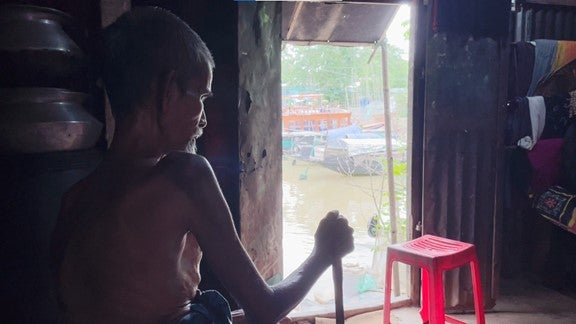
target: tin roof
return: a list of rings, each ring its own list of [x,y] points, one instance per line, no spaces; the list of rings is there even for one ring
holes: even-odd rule
[[[306,44],[322,44],[331,43],[335,45],[344,45],[352,46],[364,44],[373,44],[382,40],[391,21],[399,8],[398,3],[335,2],[331,3],[323,2],[301,2],[283,2],[282,7],[283,14],[282,29],[282,37],[285,42]]]

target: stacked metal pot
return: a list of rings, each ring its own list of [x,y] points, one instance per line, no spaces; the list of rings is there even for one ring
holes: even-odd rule
[[[73,18],[64,13],[55,9],[26,5],[2,5],[0,9],[0,154],[40,153],[79,150],[93,147],[98,139],[103,125],[87,111],[86,106],[90,98],[88,94],[88,60],[69,32],[75,28]]]
[[[97,92],[87,56],[81,49],[83,34],[71,17],[57,10],[23,5],[2,5],[0,9],[0,180],[2,195],[0,202],[0,285],[3,323],[62,323],[57,302],[56,284],[51,271],[49,247],[53,229],[57,219],[62,195],[75,183],[92,171],[101,159],[102,149],[95,145],[100,137],[102,123],[95,118],[96,112],[104,108],[88,94]],[[75,28],[81,32],[74,35]]]

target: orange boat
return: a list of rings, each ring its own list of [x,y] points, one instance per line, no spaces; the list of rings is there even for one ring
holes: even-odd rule
[[[301,94],[297,95],[286,95],[282,97],[282,128],[283,132],[301,131],[323,131],[331,129],[340,128],[351,125],[351,112],[338,107],[330,107],[326,101],[322,99],[323,94]]]

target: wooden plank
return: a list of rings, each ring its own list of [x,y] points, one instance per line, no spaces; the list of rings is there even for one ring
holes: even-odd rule
[[[324,313],[290,313],[289,316],[291,323],[313,323],[315,319],[319,317],[328,318],[335,318],[335,312],[326,312]],[[383,299],[382,302],[371,305],[365,307],[350,309],[345,310],[344,314],[346,318],[352,317],[357,315],[375,311],[379,311],[382,310],[383,304]],[[402,300],[400,301],[396,301],[391,303],[391,309],[414,306],[415,304],[408,300]],[[241,321],[244,316],[243,310],[233,311],[233,324],[242,323],[246,323]]]
[[[524,0],[523,2],[525,3],[534,4],[551,5],[568,6],[576,7],[576,3],[572,0]]]
[[[345,0],[341,1],[335,1],[338,3],[342,3],[361,4],[372,4],[393,5],[410,4],[414,3],[414,0]],[[331,1],[327,1],[325,2],[329,2]]]
[[[295,45],[302,45],[306,46],[313,45],[328,45],[349,47],[352,46],[371,46],[375,44],[376,43],[356,42],[341,42],[319,41],[313,41],[315,40],[303,41],[302,40],[294,41],[295,40],[288,41],[285,40],[282,42]]]

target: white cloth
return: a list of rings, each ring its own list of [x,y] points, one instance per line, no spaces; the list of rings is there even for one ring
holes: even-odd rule
[[[531,150],[534,145],[534,142],[533,142],[531,137],[530,136],[526,136],[522,138],[517,142],[517,145],[522,148],[527,150]]]
[[[546,109],[544,99],[542,96],[533,96],[531,97],[527,97],[529,106],[532,131],[532,144],[529,149],[532,149],[536,143],[539,139],[543,131],[545,125],[546,113]]]

